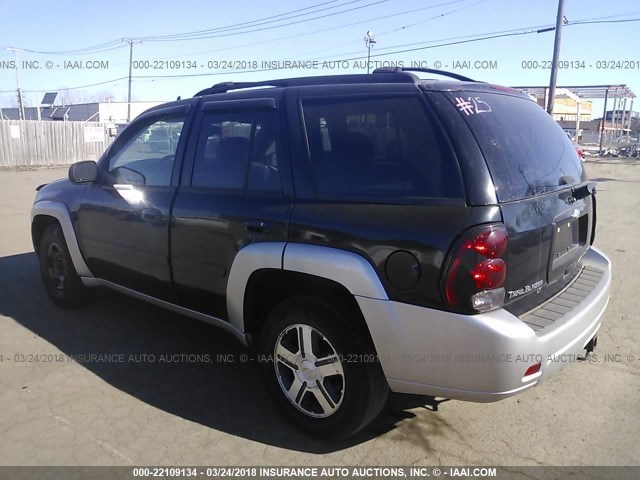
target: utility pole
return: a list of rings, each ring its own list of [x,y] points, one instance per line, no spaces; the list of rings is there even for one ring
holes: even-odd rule
[[[131,99],[132,77],[132,72],[133,50],[133,45],[137,43],[142,43],[139,41],[135,41],[131,38],[127,39],[123,39],[123,41],[127,42],[130,46],[129,66],[128,85],[128,98],[127,121],[128,124],[131,120]]]
[[[15,68],[16,84],[19,109],[19,114],[20,120],[25,120],[25,116],[24,103],[22,95],[22,92],[20,88],[19,80],[18,61],[17,52],[22,52],[24,51],[13,47],[8,47],[7,50],[14,52]]]
[[[562,27],[565,21],[564,14],[564,0],[559,0],[556,23],[553,56],[549,90],[549,94],[547,108],[547,112],[551,115],[553,111],[556,83],[561,41]]]
[[[369,74],[370,70],[370,52],[372,47],[376,42],[373,36],[373,32],[369,31],[368,30],[364,38],[365,45],[367,49],[367,74]]]

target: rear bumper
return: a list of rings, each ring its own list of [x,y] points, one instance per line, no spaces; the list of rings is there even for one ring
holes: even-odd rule
[[[356,297],[368,325],[384,371],[393,392],[421,394],[479,402],[492,402],[511,396],[534,385],[556,373],[569,363],[577,359],[591,339],[595,337],[601,325],[601,318],[608,303],[611,278],[611,265],[609,259],[598,249],[591,247],[581,261],[583,268],[580,278],[548,302],[520,318],[502,309],[478,315],[464,315],[434,310],[386,300]],[[526,370],[538,362],[542,364],[540,372],[524,377]],[[556,312],[552,316],[545,307]]]

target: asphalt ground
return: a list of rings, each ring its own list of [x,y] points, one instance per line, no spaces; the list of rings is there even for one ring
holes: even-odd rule
[[[66,169],[0,172],[0,452],[0,465],[531,465],[640,465],[640,395],[640,160],[608,158],[587,160],[590,177],[598,181],[598,225],[596,244],[612,258],[614,271],[611,300],[599,336],[596,361],[573,363],[557,376],[521,395],[488,405],[410,396],[395,396],[375,423],[348,442],[330,443],[309,439],[288,425],[267,398],[257,365],[239,361],[244,350],[231,336],[212,327],[109,291],[97,291],[90,305],[70,312],[53,306],[41,284],[30,237],[30,212],[35,186],[66,175]]]

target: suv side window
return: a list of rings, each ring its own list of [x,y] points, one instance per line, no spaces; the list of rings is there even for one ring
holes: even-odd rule
[[[281,192],[281,185],[278,162],[277,121],[276,112],[248,111],[250,112],[215,112],[205,113],[196,151],[191,185],[195,187],[203,187],[229,190],[263,192]]]
[[[180,116],[172,118],[152,119],[140,124],[132,136],[121,145],[109,159],[108,172],[112,177],[115,183],[132,183],[150,186],[170,186],[176,151],[186,116]]]
[[[427,113],[418,96],[399,96],[395,97],[369,97],[355,98],[339,97],[307,98],[302,102],[310,156],[311,167],[317,193],[342,198],[364,197],[381,199],[426,197],[431,198],[462,198],[463,192],[460,175],[455,158],[449,147],[443,142],[441,133]]]

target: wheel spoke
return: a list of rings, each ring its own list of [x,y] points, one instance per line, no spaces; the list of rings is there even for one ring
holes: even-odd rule
[[[294,377],[294,381],[288,391],[289,398],[295,403],[299,405],[302,398],[307,389],[307,382],[302,382],[296,377]]]
[[[275,352],[276,356],[279,361],[293,370],[298,370],[298,366],[294,364],[296,355],[287,348],[283,346],[281,342],[279,342],[276,348]]]
[[[342,375],[343,373],[338,357],[335,355],[331,355],[333,356],[326,357],[315,362],[316,370],[321,377],[322,378],[335,375]]]
[[[301,352],[304,358],[305,357],[313,354],[312,333],[313,329],[306,325],[301,325],[299,328],[299,335]]]
[[[333,402],[330,398],[324,387],[320,381],[316,381],[317,388],[313,389],[312,391],[316,399],[320,405],[322,409],[324,414],[328,414],[336,408]]]

